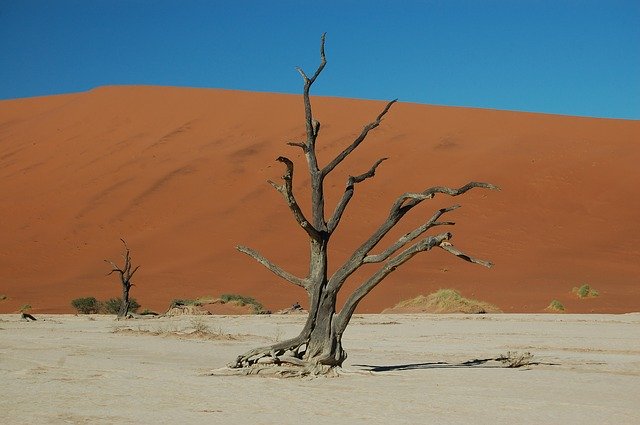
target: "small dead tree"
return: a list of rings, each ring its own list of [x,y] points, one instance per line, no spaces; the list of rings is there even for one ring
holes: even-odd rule
[[[108,276],[114,273],[119,273],[122,286],[122,292],[121,305],[117,315],[118,319],[126,318],[128,314],[130,306],[130,302],[129,293],[132,286],[134,286],[131,280],[133,276],[139,268],[141,266],[136,266],[132,271],[132,264],[130,251],[124,239],[120,239],[123,243],[125,252],[122,256],[124,260],[124,266],[121,268],[114,263],[112,260],[103,260],[112,266],[112,270],[106,275]]]
[[[282,195],[299,226],[308,235],[310,254],[309,270],[306,277],[298,277],[286,271],[254,250],[244,246],[237,246],[238,250],[253,258],[277,276],[304,289],[309,295],[309,314],[304,327],[297,337],[268,346],[257,348],[239,356],[227,366],[242,373],[265,373],[269,370],[282,375],[301,375],[327,373],[342,365],[347,356],[342,346],[342,336],[357,306],[365,296],[390,274],[417,254],[438,247],[466,261],[490,267],[490,262],[474,258],[460,251],[451,244],[452,234],[447,232],[426,236],[426,232],[435,227],[453,225],[453,221],[442,221],[442,216],[460,207],[456,205],[438,210],[423,224],[401,237],[394,243],[377,253],[371,253],[378,244],[411,209],[438,194],[458,196],[474,188],[499,189],[489,183],[471,182],[459,188],[432,187],[418,193],[404,193],[392,204],[387,218],[332,275],[328,274],[328,246],[353,196],[357,184],[374,177],[376,170],[386,158],[379,159],[365,172],[348,178],[343,195],[328,218],[325,214],[324,185],[325,178],[364,141],[368,134],[377,127],[396,101],[390,101],[373,121],[365,125],[354,141],[324,166],[319,165],[316,154],[316,143],[322,126],[313,116],[309,94],[311,87],[326,66],[324,33],[321,38],[320,55],[321,62],[314,74],[309,77],[302,69],[297,68],[304,82],[303,95],[305,114],[306,140],[287,144],[301,149],[305,156],[310,176],[311,206],[311,218],[307,219],[293,193],[294,163],[283,155],[276,160],[285,166],[281,184],[268,181]],[[346,280],[364,264],[380,264],[379,269],[357,287],[339,311],[336,310],[336,298]]]

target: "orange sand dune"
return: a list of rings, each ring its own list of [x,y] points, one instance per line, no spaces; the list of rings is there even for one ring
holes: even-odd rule
[[[295,189],[303,206],[308,207],[307,178],[301,151],[284,143],[304,137],[301,96],[200,89],[156,87],[104,87],[80,94],[0,101],[0,294],[9,298],[0,302],[0,312],[11,312],[28,302],[35,312],[70,312],[72,298],[91,295],[106,298],[119,295],[119,285],[103,259],[119,259],[122,236],[130,243],[135,263],[141,264],[132,294],[144,307],[164,311],[170,300],[231,292],[253,296],[273,310],[306,301],[303,291],[280,280],[234,248],[235,244],[247,244],[295,273],[304,274],[307,262],[306,241],[278,193],[264,181],[280,177],[282,169],[273,159],[284,154],[296,161]],[[333,241],[333,269],[383,220],[394,198],[404,191],[419,191],[434,185],[460,186],[471,180],[489,181],[502,187],[502,192],[475,191],[455,200],[441,196],[414,209],[394,237],[424,221],[438,207],[463,204],[448,217],[456,222],[453,242],[461,249],[496,263],[492,270],[460,261],[439,250],[416,257],[375,289],[361,305],[361,312],[377,312],[404,299],[445,287],[458,289],[463,295],[496,304],[506,312],[540,312],[555,298],[563,302],[569,312],[624,312],[640,310],[640,227],[637,222],[640,211],[640,122],[421,105],[399,103],[359,149],[335,171],[327,183],[329,213],[341,193],[348,174],[364,173],[378,157],[389,156],[374,178],[357,186],[355,198]],[[318,153],[323,164],[332,158],[382,109],[384,102],[315,97],[314,112],[322,124]],[[578,300],[570,290],[586,282],[601,293],[596,299]]]

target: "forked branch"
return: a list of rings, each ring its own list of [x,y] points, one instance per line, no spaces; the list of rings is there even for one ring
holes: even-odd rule
[[[350,257],[329,279],[329,286],[335,290],[338,290],[346,280],[350,276],[365,263],[364,260],[369,254],[372,249],[393,229],[406,213],[426,199],[430,199],[434,197],[436,193],[440,193],[447,194],[451,196],[459,196],[474,188],[485,188],[495,190],[499,190],[499,188],[489,183],[475,182],[471,182],[457,189],[439,186],[430,188],[420,193],[406,193],[398,197],[392,206],[388,217],[379,227]],[[392,245],[389,255],[393,254],[393,247]]]
[[[352,152],[364,141],[370,131],[374,129],[380,125],[382,119],[387,113],[393,104],[397,102],[397,98],[387,103],[385,107],[375,120],[364,126],[359,136],[346,148],[322,169],[322,175],[326,176]]]
[[[355,184],[359,183],[367,179],[375,176],[375,172],[378,166],[384,161],[389,158],[381,158],[375,162],[371,168],[366,172],[357,176],[350,176],[347,180],[345,191],[341,199],[337,205],[332,216],[327,224],[328,232],[332,233],[338,225],[347,206],[353,195]]]
[[[303,95],[305,111],[305,119],[307,139],[307,149],[310,151],[315,143],[319,129],[319,122],[314,122],[309,95],[310,88],[322,71],[326,65],[325,44],[326,33],[323,33],[321,37],[320,56],[321,60],[320,64],[311,78],[309,78],[305,72],[299,67],[296,68],[304,80],[304,86]]]
[[[393,244],[386,249],[382,253],[375,255],[368,255],[363,260],[364,263],[378,263],[384,261],[408,243],[416,239],[430,229],[436,226],[447,225],[453,225],[456,223],[445,221],[447,222],[439,222],[438,219],[444,214],[460,207],[459,205],[454,205],[454,206],[437,210],[427,222],[412,231],[407,233],[400,238]]]
[[[360,301],[385,278],[391,273],[418,253],[428,251],[437,246],[467,261],[487,267],[491,267],[492,263],[488,261],[477,259],[462,252],[456,248],[449,242],[453,235],[448,232],[432,236],[427,237],[414,244],[386,262],[380,269],[354,291],[347,300],[344,306],[340,312],[336,324],[336,328],[338,332],[344,331],[351,317]]]
[[[251,257],[261,264],[273,273],[278,276],[292,283],[305,289],[308,289],[308,282],[306,279],[302,279],[286,271],[264,257],[256,251],[250,248],[243,246],[237,246],[236,249],[241,252]]]
[[[279,162],[285,164],[286,170],[282,177],[284,184],[279,185],[269,179],[268,181],[271,185],[282,194],[289,208],[292,212],[297,222],[307,233],[312,238],[317,239],[320,237],[319,232],[314,227],[306,218],[295,198],[293,191],[293,186],[292,182],[293,178],[293,172],[294,168],[293,163],[290,159],[281,156],[276,159]]]

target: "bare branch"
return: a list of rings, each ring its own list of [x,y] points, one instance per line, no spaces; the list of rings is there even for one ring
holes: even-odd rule
[[[400,196],[393,205],[392,209],[409,208],[409,209],[426,199],[431,199],[438,193],[446,194],[452,196],[459,196],[474,188],[484,188],[492,190],[500,190],[500,188],[492,184],[481,182],[470,182],[465,185],[457,189],[439,186],[433,187],[419,193],[406,193]],[[410,201],[406,203],[406,205],[404,201]]]
[[[319,233],[307,219],[298,204],[293,194],[293,187],[292,183],[293,177],[293,170],[294,168],[293,163],[290,159],[281,156],[275,160],[284,164],[285,164],[286,170],[282,177],[284,184],[278,186],[275,182],[268,180],[271,185],[282,194],[299,225],[307,232],[309,236],[315,239],[319,238]]]
[[[369,132],[379,126],[383,117],[389,110],[393,104],[397,102],[397,99],[396,99],[387,103],[387,104],[381,113],[377,116],[375,120],[365,126],[359,136],[333,160],[322,169],[322,175],[326,176],[365,140]]]
[[[253,258],[272,272],[278,276],[288,281],[289,282],[301,287],[307,289],[308,282],[304,279],[302,279],[284,270],[264,257],[256,251],[244,246],[237,246],[236,249],[241,252],[244,253]]]
[[[287,142],[286,144],[290,146],[297,147],[301,148],[305,154],[307,151],[307,146],[305,143],[301,142]]]
[[[393,204],[388,217],[372,235],[369,239],[364,242],[329,279],[329,285],[334,289],[339,289],[348,277],[364,264],[363,260],[391,229],[393,229],[406,213],[423,201],[434,197],[436,193],[441,193],[456,196],[463,194],[473,188],[486,188],[494,190],[499,190],[499,188],[491,184],[478,182],[470,182],[460,188],[456,189],[438,186],[430,188],[420,193],[406,193],[400,196]]]
[[[124,274],[124,271],[118,267],[115,263],[110,260],[105,259],[104,261],[112,266],[113,268],[107,275],[107,276],[110,275],[115,272],[119,272],[120,274]]]
[[[300,74],[305,82],[306,84],[309,80],[309,79],[305,72],[299,67],[296,67],[297,72]]]
[[[129,279],[131,279],[136,272],[140,267],[141,266],[136,266],[136,267],[129,275]]]
[[[389,260],[375,273],[355,290],[349,297],[338,315],[336,324],[338,331],[344,330],[357,306],[362,299],[385,278],[403,264],[420,252],[428,251],[453,237],[449,232],[425,238],[414,244],[396,256]]]
[[[439,247],[446,251],[451,253],[456,256],[466,261],[484,266],[484,267],[491,268],[493,265],[493,263],[489,261],[474,258],[462,252],[456,248],[450,243],[448,241],[444,241],[439,244]]]
[[[352,197],[354,192],[355,184],[375,176],[375,172],[378,166],[384,161],[389,158],[381,158],[375,162],[371,168],[366,172],[357,176],[350,176],[347,181],[345,191],[341,199],[337,205],[327,225],[328,232],[331,233],[335,230],[339,223],[348,204]]]
[[[319,66],[314,74],[311,78],[310,80],[310,84],[313,84],[326,65],[325,46],[326,33],[323,33],[321,37],[321,41],[320,52],[321,62]]]
[[[368,255],[363,259],[363,263],[378,263],[384,261],[408,243],[414,240],[428,230],[436,226],[447,225],[454,225],[454,222],[438,222],[437,220],[444,214],[460,207],[459,205],[454,205],[454,206],[437,210],[427,222],[412,231],[405,234],[394,243],[381,253],[376,255]]]
[[[310,88],[322,71],[326,65],[325,48],[324,49],[325,43],[326,33],[323,33],[321,37],[320,55],[321,61],[313,76],[310,79],[305,72],[301,68],[297,67],[296,69],[300,74],[304,81],[304,89],[303,96],[305,108],[305,117],[307,140],[307,148],[311,151],[317,135],[317,129],[313,117],[309,95]],[[313,158],[315,161],[315,151],[313,154]]]
[[[386,157],[380,159],[376,161],[372,167],[366,172],[360,175],[353,177],[354,183],[359,183],[369,178],[371,178],[375,176],[375,172],[377,168],[383,161],[388,160],[388,158]]]

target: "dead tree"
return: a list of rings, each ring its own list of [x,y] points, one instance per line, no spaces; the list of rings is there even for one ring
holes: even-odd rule
[[[130,306],[130,302],[129,293],[132,286],[134,286],[131,280],[133,276],[139,268],[141,266],[136,266],[132,271],[132,264],[130,251],[124,239],[121,240],[124,246],[125,251],[122,255],[124,262],[124,266],[121,268],[114,263],[112,260],[103,260],[112,266],[112,270],[106,275],[108,276],[114,273],[118,273],[120,277],[122,288],[122,292],[121,305],[117,315],[118,319],[126,318],[128,314]]]
[[[343,195],[330,215],[325,215],[324,184],[326,177],[365,140],[370,131],[377,128],[396,100],[388,102],[375,119],[366,125],[352,143],[325,165],[319,165],[316,153],[316,144],[321,127],[313,115],[309,93],[312,86],[325,67],[325,35],[322,34],[320,50],[320,64],[312,76],[297,68],[304,82],[303,96],[305,113],[306,141],[287,143],[301,149],[305,156],[310,177],[311,215],[309,220],[300,207],[293,192],[294,163],[283,155],[277,159],[285,168],[281,183],[269,182],[282,195],[300,228],[308,235],[310,258],[308,274],[304,277],[294,276],[249,247],[237,246],[238,250],[253,258],[277,276],[304,289],[309,295],[309,315],[304,327],[297,337],[268,346],[254,349],[240,356],[228,366],[242,373],[262,373],[270,369],[282,374],[311,374],[326,373],[341,365],[347,356],[342,346],[342,336],[357,306],[366,295],[390,274],[417,254],[438,247],[466,261],[490,267],[490,262],[474,258],[460,251],[451,244],[452,235],[449,231],[426,236],[429,229],[455,224],[442,218],[460,206],[456,205],[438,210],[424,223],[389,246],[373,253],[378,244],[411,209],[438,194],[458,196],[474,188],[499,189],[489,183],[471,182],[459,188],[432,187],[418,193],[404,193],[395,200],[386,219],[332,275],[328,273],[328,246],[354,194],[356,185],[374,177],[376,170],[386,158],[378,159],[366,172],[348,177]],[[378,270],[360,284],[348,298],[340,310],[336,311],[336,298],[346,280],[364,264],[380,264]]]

